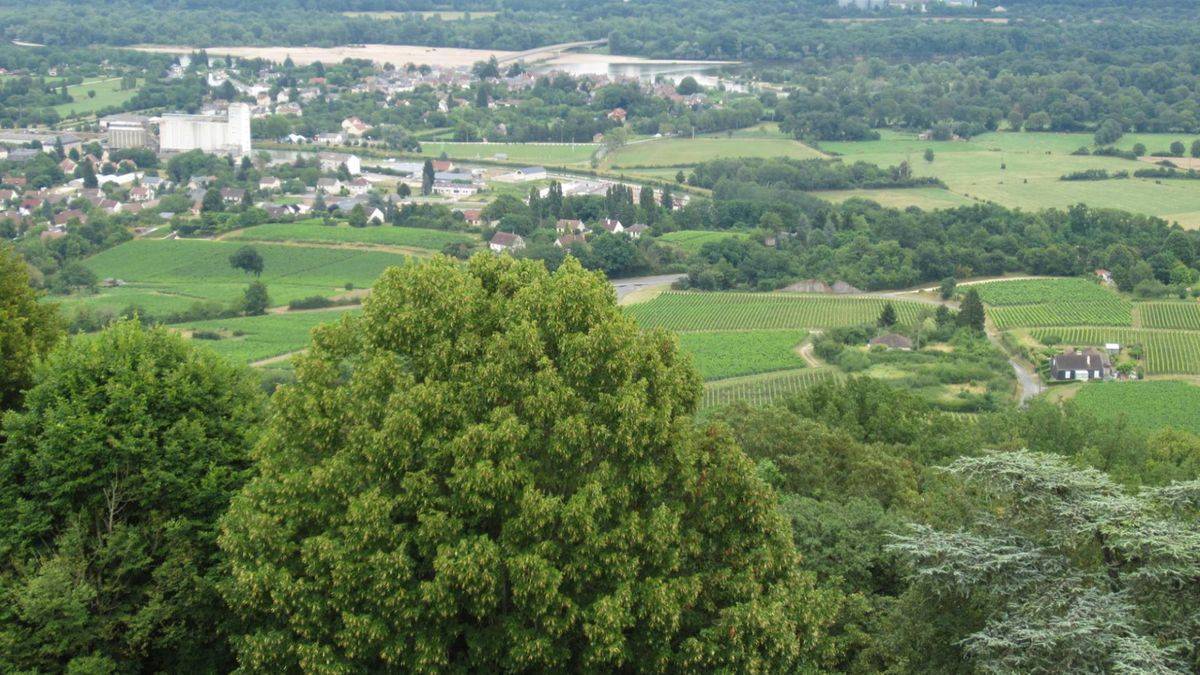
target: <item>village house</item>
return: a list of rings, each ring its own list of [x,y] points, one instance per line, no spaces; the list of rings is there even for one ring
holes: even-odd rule
[[[633,239],[639,239],[642,235],[650,229],[648,225],[639,223],[637,223],[626,229],[626,233]]]
[[[618,220],[606,218],[600,223],[600,227],[611,234],[619,234],[625,231],[623,224]]]
[[[469,209],[460,211],[464,218],[464,221],[469,225],[477,227],[481,226],[483,223],[482,211],[478,209]]]
[[[361,159],[357,155],[331,152],[318,153],[318,158],[322,171],[329,172],[333,172],[338,171],[343,164],[352,176],[360,175],[362,171]]]
[[[360,177],[348,183],[346,187],[349,193],[354,196],[361,196],[366,194],[370,191],[372,184],[364,178]]]
[[[499,253],[518,250],[525,248],[525,240],[519,235],[506,232],[496,232],[491,239],[489,243],[489,248],[494,252]]]
[[[448,181],[435,181],[432,190],[434,194],[450,197],[462,197],[476,195],[479,191],[479,186],[472,183],[468,183]]]
[[[557,234],[565,234],[580,233],[586,230],[585,224],[580,219],[557,219],[555,227]]]
[[[324,192],[330,194],[336,194],[340,193],[342,186],[341,181],[335,178],[322,177],[317,179],[316,188],[318,192]]]
[[[566,234],[558,237],[555,241],[555,245],[560,248],[569,249],[572,245],[585,243],[586,239],[583,234]]]
[[[81,224],[86,224],[88,219],[85,213],[76,209],[66,210],[55,215],[52,222],[57,226],[65,226],[73,220]]]
[[[129,190],[129,200],[133,202],[145,202],[153,199],[154,195],[153,191],[149,187],[143,186],[135,186]]]
[[[239,188],[224,188],[220,190],[220,195],[224,203],[229,204],[234,204],[239,203],[245,198],[246,190]]]
[[[1056,356],[1051,359],[1050,372],[1053,379],[1059,381],[1081,381],[1110,379],[1113,375],[1113,368],[1108,356],[1093,348],[1089,348],[1082,351],[1075,349]]]
[[[265,191],[273,191],[280,190],[282,186],[282,181],[277,177],[270,176],[266,177],[262,177],[259,182],[259,189]]]
[[[372,128],[356,116],[344,119],[341,124],[341,129],[350,136],[361,137]]]

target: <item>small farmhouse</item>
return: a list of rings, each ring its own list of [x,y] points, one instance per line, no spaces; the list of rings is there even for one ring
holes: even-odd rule
[[[496,232],[491,239],[489,243],[489,248],[493,251],[498,253],[523,249],[525,246],[525,240],[519,235],[506,232]]]
[[[1113,368],[1108,356],[1095,349],[1090,348],[1082,351],[1074,350],[1055,356],[1051,360],[1051,375],[1054,380],[1061,381],[1108,379],[1113,376]]]

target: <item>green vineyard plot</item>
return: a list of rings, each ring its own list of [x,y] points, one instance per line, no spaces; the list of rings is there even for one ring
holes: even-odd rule
[[[1003,330],[1016,327],[1097,325],[1102,326],[1132,326],[1132,303],[1096,283],[1079,278],[1000,281],[973,285],[988,308],[988,314],[997,328]]]
[[[826,328],[875,323],[886,301],[874,298],[825,296],[776,293],[768,294],[730,293],[667,292],[650,301],[629,307],[629,311],[644,328],[660,327],[678,331],[700,331]],[[900,322],[909,322],[915,319],[922,306],[915,302],[893,301]]]
[[[705,386],[701,407],[708,408],[726,405],[736,402],[744,402],[751,405],[766,405],[820,383],[832,379],[841,379],[841,373],[834,368],[815,368],[802,370],[791,370],[748,377],[728,379],[710,383]]]
[[[1200,387],[1185,382],[1173,381],[1154,381],[1150,382],[1119,382],[1093,383],[1082,387],[1073,399],[1076,405],[1102,419],[1118,419],[1123,418],[1135,427],[1151,431],[1169,427],[1200,433]]]
[[[681,349],[691,354],[702,376],[708,380],[803,367],[806,363],[794,350],[806,337],[805,332],[789,331],[758,331],[754,332],[701,332],[680,334]]]
[[[1139,303],[1143,327],[1150,328],[1167,328],[1193,330],[1200,330],[1200,304],[1177,302]]]

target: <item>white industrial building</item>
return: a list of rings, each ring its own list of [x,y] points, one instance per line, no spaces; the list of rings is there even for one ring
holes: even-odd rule
[[[160,149],[165,152],[198,150],[218,154],[231,154],[235,156],[246,156],[251,154],[251,107],[243,103],[232,103],[225,114],[209,115],[167,114],[162,117],[160,125]]]

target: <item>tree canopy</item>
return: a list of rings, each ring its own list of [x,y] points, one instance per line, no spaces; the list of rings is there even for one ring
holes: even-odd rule
[[[385,271],[361,314],[316,332],[312,350],[297,361],[297,382],[277,393],[275,411],[256,453],[261,472],[234,501],[220,539],[233,567],[229,600],[248,627],[238,641],[241,665],[249,671],[279,671],[320,663],[322,668],[397,670],[803,670],[831,662],[836,648],[823,630],[839,612],[839,593],[815,589],[812,575],[802,572],[768,486],[753,476],[749,462],[720,427],[698,431],[691,421],[700,390],[697,374],[668,333],[642,331],[617,308],[611,287],[570,259],[551,275],[539,263],[477,255],[464,268],[446,259]]]
[[[30,286],[30,280],[25,261],[9,245],[0,245],[0,364],[0,412],[14,407],[19,403],[22,391],[30,385],[34,364],[53,347],[63,332],[55,305],[39,303],[36,293]]]
[[[249,472],[248,447],[260,421],[263,401],[252,378],[207,350],[198,349],[166,329],[144,330],[133,322],[122,322],[100,334],[64,343],[38,368],[23,411],[11,413],[4,420],[5,443],[0,454],[0,671],[197,672],[228,670],[233,663],[226,638],[227,615],[216,587],[222,577],[216,544],[217,519]]]

